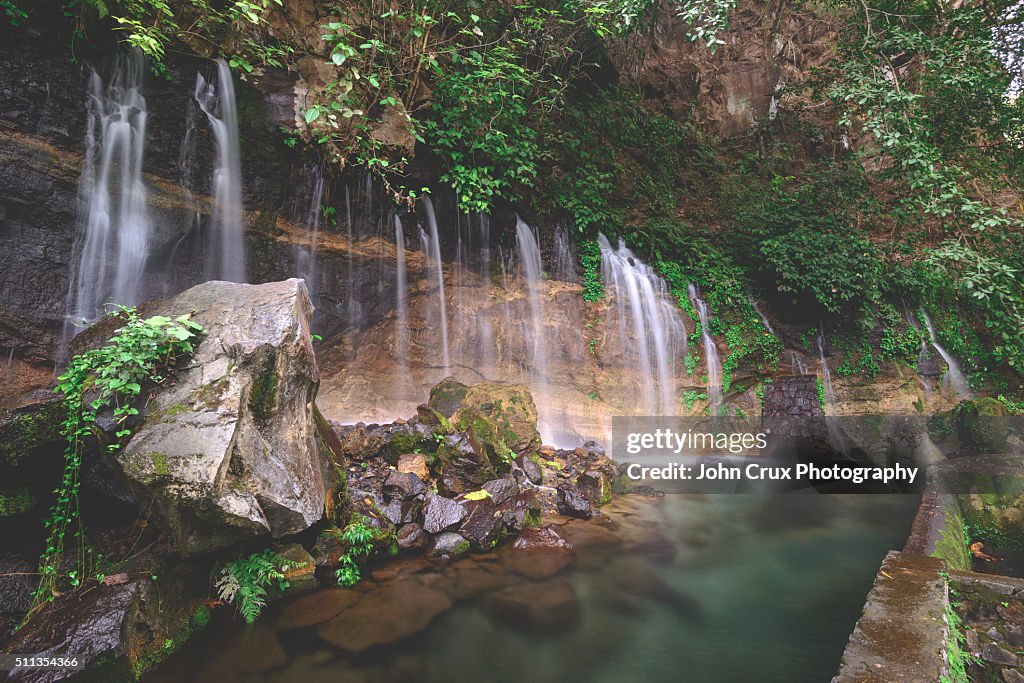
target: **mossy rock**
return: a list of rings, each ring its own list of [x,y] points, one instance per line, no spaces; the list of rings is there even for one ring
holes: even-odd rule
[[[65,415],[64,403],[55,397],[53,400],[37,403],[18,409],[0,411],[0,466],[17,467],[27,458],[39,449],[52,448],[62,448],[63,441],[60,432]]]
[[[447,420],[459,431],[466,432],[475,446],[482,450],[496,470],[507,471],[512,459],[518,454],[531,451],[540,446],[541,441],[537,426],[537,411],[530,390],[525,385],[484,382],[468,386],[448,377],[432,389],[428,408]]]
[[[4,489],[0,489],[0,518],[14,516],[28,511],[35,507],[38,501],[35,495],[31,492],[27,486],[23,486],[12,490]]]
[[[997,453],[1003,450],[1009,435],[1009,411],[1003,403],[993,398],[986,397],[963,401],[952,410],[953,429],[963,448],[978,453]]]

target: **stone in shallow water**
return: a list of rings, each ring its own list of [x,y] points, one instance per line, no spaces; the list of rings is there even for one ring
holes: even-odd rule
[[[204,664],[196,679],[196,683],[219,683],[248,682],[258,678],[264,672],[288,663],[288,657],[277,638],[275,632],[267,625],[256,623],[246,627],[238,638],[232,639],[225,648],[213,651],[211,658]]]
[[[319,626],[316,633],[326,642],[347,652],[361,652],[373,646],[396,642],[410,637],[426,629],[433,620],[452,606],[451,599],[444,593],[421,582],[417,576],[403,578],[364,595],[358,603],[337,617]]]
[[[424,548],[429,544],[430,538],[419,524],[411,523],[402,526],[397,533],[397,542],[400,548],[404,549],[419,548]]]
[[[512,586],[488,597],[483,603],[483,610],[495,620],[525,631],[538,634],[547,634],[562,631],[573,625],[580,616],[580,609],[570,583],[565,578],[541,583],[528,583]]]
[[[519,536],[512,545],[513,550],[524,551],[553,550],[573,551],[574,547],[558,531],[554,525],[548,525],[541,528],[527,528],[522,530]]]
[[[433,546],[430,552],[430,557],[447,559],[464,554],[470,549],[470,543],[462,536],[453,532],[446,532],[438,535],[433,539]]]
[[[588,519],[592,514],[591,502],[583,495],[577,487],[569,484],[563,484],[557,488],[558,501],[557,502],[558,512],[569,517],[584,519]]]
[[[310,626],[325,622],[337,616],[356,603],[362,595],[359,591],[339,588],[329,588],[302,597],[287,604],[283,611],[274,623],[276,630],[285,630]]]
[[[424,506],[424,521],[423,526],[424,530],[431,534],[435,534],[455,528],[466,516],[466,511],[463,506],[453,500],[437,495],[429,496]]]

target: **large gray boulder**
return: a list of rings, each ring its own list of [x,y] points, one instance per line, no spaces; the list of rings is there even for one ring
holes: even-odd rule
[[[188,555],[220,548],[261,536],[281,537],[305,530],[324,516],[331,481],[329,463],[317,434],[314,401],[320,379],[310,335],[311,304],[303,280],[294,280],[256,285],[211,281],[192,288],[145,311],[174,317],[190,313],[206,332],[193,357],[153,391],[143,413],[144,420],[127,445],[116,453],[116,460],[128,486],[143,510],[151,510],[181,554]]]

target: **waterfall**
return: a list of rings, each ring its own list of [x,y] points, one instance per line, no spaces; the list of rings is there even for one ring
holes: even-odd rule
[[[322,163],[311,164],[307,169],[312,181],[309,194],[309,202],[303,217],[305,226],[309,233],[309,240],[307,244],[297,245],[295,249],[296,271],[297,276],[304,279],[311,295],[315,293],[316,286],[315,282],[317,262],[317,252],[325,182]]]
[[[80,212],[84,233],[78,259],[72,275],[69,302],[70,323],[76,324],[97,319],[108,301],[123,305],[136,305],[141,298],[140,283],[146,261],[151,224],[147,206],[147,191],[142,179],[142,168],[147,117],[146,102],[141,93],[145,62],[140,52],[134,50],[130,55],[117,57],[107,87],[95,71],[90,76],[85,144],[85,155],[79,186]]]
[[[577,282],[576,269],[577,259],[570,240],[568,227],[560,224],[555,231],[555,251],[553,261],[553,274],[556,279],[568,282]]]
[[[711,313],[706,303],[701,297],[696,286],[692,282],[689,286],[689,298],[697,311],[701,323],[702,341],[707,370],[707,391],[709,399],[710,415],[715,416],[720,415],[723,402],[722,375],[722,365],[719,354],[710,329]]]
[[[826,405],[829,408],[834,408],[836,404],[836,396],[833,385],[830,370],[827,361],[824,349],[824,332],[819,334],[817,342],[819,351],[821,377],[824,388]]]
[[[942,379],[943,387],[947,390],[951,390],[963,398],[970,398],[972,394],[965,376],[958,362],[938,341],[934,325],[927,312],[922,307],[920,311],[926,325],[932,347],[936,350],[945,362],[948,369]]]
[[[518,257],[522,275],[527,284],[527,299],[531,322],[529,334],[532,360],[531,377],[539,412],[546,407],[546,390],[548,378],[547,345],[544,330],[545,318],[542,286],[543,274],[541,253],[538,239],[534,231],[516,214],[516,236]]]
[[[620,241],[618,248],[613,248],[604,234],[599,234],[598,240],[602,258],[602,276],[610,297],[614,301],[623,350],[632,349],[636,352],[636,379],[640,393],[637,409],[647,415],[676,415],[676,387],[674,359],[687,353],[686,334],[682,319],[669,297],[665,283],[651,268],[644,264]]]
[[[396,212],[393,219],[394,224],[396,251],[396,287],[395,291],[396,307],[395,330],[395,351],[396,359],[399,365],[406,365],[408,361],[408,333],[406,265],[404,233],[400,219]]]
[[[445,377],[450,371],[450,362],[447,311],[444,277],[439,237],[435,214],[432,202],[429,197],[423,197],[423,203],[429,230],[429,234],[424,233],[421,227],[420,232],[427,258],[425,260],[428,270],[428,279],[437,288],[438,296],[439,325],[441,348],[442,364]]]
[[[210,229],[211,237],[207,247],[205,273],[207,279],[218,279],[239,282],[246,282],[246,261],[243,226],[243,206],[241,186],[241,171],[236,101],[230,69],[222,59],[216,62],[216,83],[208,82],[201,73],[197,75],[194,94],[195,100],[208,119],[215,143],[215,162],[212,185],[213,204]]]
[[[750,301],[751,306],[760,319],[766,330],[773,336],[778,336],[774,330],[769,320],[757,304],[757,302],[752,299]]]

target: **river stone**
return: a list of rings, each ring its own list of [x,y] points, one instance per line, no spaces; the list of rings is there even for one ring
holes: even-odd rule
[[[425,481],[429,480],[430,476],[426,461],[422,454],[403,454],[398,457],[397,471],[402,473],[406,472],[414,474],[421,480]]]
[[[592,514],[591,502],[583,495],[577,487],[569,484],[563,484],[557,488],[557,504],[558,512],[569,517],[573,517],[583,519],[588,519]]]
[[[423,528],[428,533],[435,534],[455,528],[466,517],[466,510],[456,501],[437,495],[431,495],[427,500],[423,508],[424,514]]]
[[[528,632],[538,634],[549,634],[564,631],[579,618],[580,608],[570,583],[563,578],[541,583],[530,582],[513,585],[489,596],[483,601],[483,610],[495,620]]]
[[[459,433],[447,436],[437,450],[440,490],[447,495],[454,496],[478,490],[488,481],[496,477],[497,473],[482,448],[475,445],[466,434]]]
[[[527,528],[522,530],[512,546],[513,550],[522,551],[553,550],[572,551],[575,547],[562,536],[554,525],[549,525],[541,528]]]
[[[359,653],[373,646],[396,642],[410,637],[424,630],[434,619],[452,606],[452,601],[446,594],[421,582],[416,575],[399,579],[367,594],[355,605],[337,617],[319,626],[317,630],[319,637],[328,643],[345,651]]]
[[[471,545],[468,540],[459,534],[454,532],[444,532],[434,537],[433,542],[433,546],[430,551],[430,557],[437,559],[448,559],[467,553]]]
[[[287,630],[311,626],[325,622],[337,616],[352,606],[361,598],[362,594],[358,591],[336,587],[315,592],[288,603],[274,624],[276,630]]]
[[[429,543],[430,539],[429,535],[424,531],[421,525],[414,523],[402,525],[397,532],[397,541],[399,548],[405,549],[422,548],[426,547]]]
[[[167,381],[156,387],[143,414],[144,422],[127,445],[114,456],[141,508],[151,510],[180,553],[187,555],[222,548],[259,537],[281,537],[304,531],[323,517],[328,494],[326,457],[318,444],[313,402],[320,378],[310,337],[311,305],[303,281],[292,279],[281,282],[251,285],[214,281],[198,285],[154,307],[158,313],[172,317],[188,314],[207,331],[191,359]]]
[[[474,548],[483,549],[492,547],[496,541],[501,528],[500,516],[494,503],[488,498],[468,501],[462,504],[466,511],[466,516],[459,528],[459,534],[469,541]]]
[[[405,500],[413,497],[428,490],[419,476],[410,472],[401,472],[395,471],[390,474],[385,481],[383,487],[383,493],[393,499]]]
[[[514,461],[522,471],[528,481],[536,485],[542,484],[543,480],[543,471],[538,463],[532,458],[525,456],[521,456]]]
[[[518,485],[514,479],[508,478],[503,478],[490,481],[485,483],[482,488],[490,494],[490,498],[494,505],[500,505],[517,493],[519,489]]]

